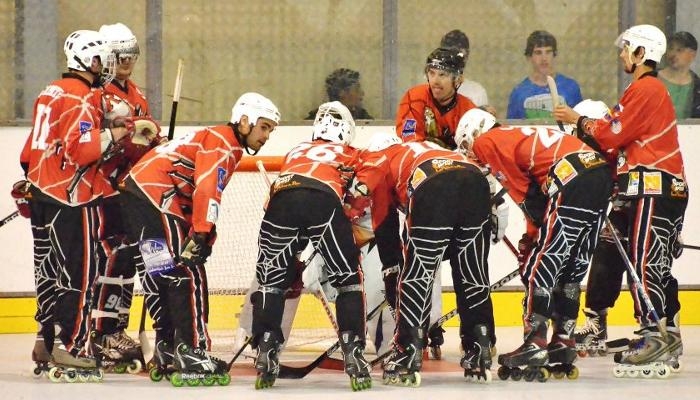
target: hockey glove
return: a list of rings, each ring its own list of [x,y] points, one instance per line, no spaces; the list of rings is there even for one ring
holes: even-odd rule
[[[392,309],[396,309],[397,297],[397,288],[398,282],[397,280],[400,266],[396,265],[391,267],[382,269],[382,273],[385,290],[385,297],[389,305]]]
[[[183,249],[180,255],[180,261],[189,267],[203,266],[207,259],[211,254],[212,249],[209,238],[211,234],[205,233],[190,232],[183,245]]]
[[[18,210],[20,216],[27,218],[30,218],[31,214],[29,202],[31,195],[29,192],[30,183],[25,180],[21,180],[13,184],[11,195],[14,200]]]
[[[131,140],[134,144],[146,146],[150,146],[158,143],[159,139],[158,135],[160,132],[160,128],[154,121],[149,118],[134,118],[133,122],[134,126],[134,132]]]
[[[504,237],[507,226],[508,225],[509,207],[507,203],[501,199],[501,204],[493,206],[491,216],[492,229],[491,238],[494,244],[500,241]]]
[[[532,238],[528,234],[524,234],[521,238],[518,243],[518,255],[517,255],[519,270],[523,271],[525,267],[525,264],[531,253],[536,244]]]

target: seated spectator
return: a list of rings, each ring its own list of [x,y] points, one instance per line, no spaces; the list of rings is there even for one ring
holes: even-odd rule
[[[462,83],[458,89],[458,93],[468,97],[476,106],[484,108],[489,107],[489,103],[486,89],[478,82],[464,78]],[[459,50],[464,54],[465,62],[467,61],[470,53],[470,43],[466,34],[460,30],[452,30],[443,36],[440,43],[440,47],[447,48],[455,48]]]
[[[658,71],[658,76],[667,88],[672,100],[677,119],[700,118],[700,78],[690,68],[696,57],[697,40],[690,32],[681,31],[673,34],[668,40],[668,47],[665,57],[666,67]]]
[[[561,104],[566,104],[572,107],[582,101],[581,91],[577,82],[573,79],[555,72],[554,60],[557,54],[557,41],[551,33],[539,29],[530,34],[526,42],[525,55],[532,66],[532,71],[524,80],[513,89],[510,95],[507,112],[507,119],[552,119],[552,98],[547,83],[547,75],[552,76],[556,83]]]
[[[328,101],[339,101],[349,109],[352,115],[353,119],[374,119],[362,105],[364,93],[360,83],[360,73],[351,69],[343,68],[339,68],[332,72],[326,79],[325,83]],[[310,111],[305,120],[314,120],[318,109],[315,109]]]

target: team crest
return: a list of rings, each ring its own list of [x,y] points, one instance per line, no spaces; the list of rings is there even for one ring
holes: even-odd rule
[[[225,187],[226,177],[227,176],[226,171],[223,167],[218,167],[217,174],[217,189],[219,192],[223,191],[224,187]]]
[[[406,137],[415,135],[416,127],[417,125],[416,120],[412,119],[406,119],[403,126],[402,131],[402,137]]]

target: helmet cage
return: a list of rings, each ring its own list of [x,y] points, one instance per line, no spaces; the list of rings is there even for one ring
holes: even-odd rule
[[[338,101],[333,101],[321,105],[318,110],[313,125],[312,140],[323,139],[335,143],[347,144],[351,143],[355,135],[355,123],[349,110],[343,104]]]

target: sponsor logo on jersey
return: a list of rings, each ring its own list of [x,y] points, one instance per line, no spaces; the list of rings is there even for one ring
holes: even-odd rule
[[[646,195],[657,195],[662,193],[662,179],[661,172],[643,172],[643,193]]]
[[[638,195],[639,191],[639,183],[640,181],[639,176],[639,172],[633,171],[628,174],[628,186],[626,191],[626,195],[630,196],[634,196]]]
[[[221,167],[218,167],[217,172],[217,190],[220,192],[224,190],[226,179],[227,174],[225,168]]]
[[[417,125],[416,120],[412,119],[406,119],[403,126],[401,135],[402,137],[406,137],[415,135]]]
[[[209,199],[209,204],[208,204],[206,220],[208,222],[214,223],[215,224],[218,219],[219,213],[219,204],[216,200],[212,199]]]
[[[90,132],[92,128],[92,123],[88,121],[79,121],[79,126],[80,134],[79,143],[84,143],[89,142],[91,141],[91,137]]]
[[[139,250],[143,259],[146,272],[152,275],[161,275],[175,268],[174,260],[166,244],[164,239],[160,238],[155,239],[146,239],[139,242]]]
[[[671,197],[678,198],[687,198],[687,187],[685,181],[673,178],[671,184],[670,193]]]

